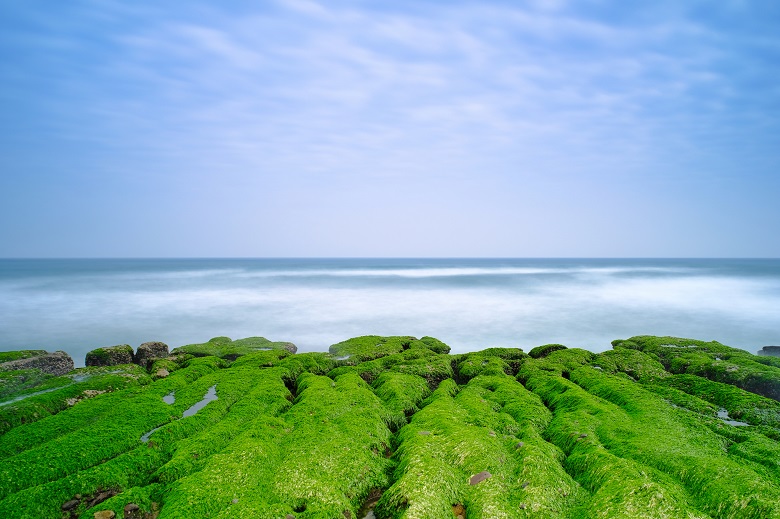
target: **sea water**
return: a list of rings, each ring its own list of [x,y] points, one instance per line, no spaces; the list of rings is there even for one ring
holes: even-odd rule
[[[609,350],[611,340],[641,334],[668,335],[718,341],[753,352],[765,345],[780,344],[780,260],[768,259],[352,259],[96,259],[38,260],[0,259],[0,350],[25,349],[66,350],[80,367],[88,350],[103,346],[126,343],[136,347],[142,342],[159,340],[172,347],[204,341],[219,335],[237,338],[256,336],[295,343],[301,351],[324,351],[335,342],[365,334],[435,336],[450,345],[455,353],[495,346],[529,348],[549,342],[596,351]]]

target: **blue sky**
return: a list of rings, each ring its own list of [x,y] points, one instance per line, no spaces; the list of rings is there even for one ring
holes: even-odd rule
[[[0,257],[329,256],[458,256],[779,257],[780,249],[780,5],[777,1],[576,1],[383,2],[288,0],[261,2],[41,1],[3,2],[0,13]]]

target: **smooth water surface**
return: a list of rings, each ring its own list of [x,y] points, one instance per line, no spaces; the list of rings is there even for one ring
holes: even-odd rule
[[[125,343],[134,346],[157,339],[174,347],[224,335],[234,338],[257,336],[296,343],[300,351],[326,351],[330,344],[362,334],[436,336],[460,352],[495,346],[524,348],[555,342],[599,352],[610,348],[610,340],[641,334],[670,335],[718,341],[754,352],[764,345],[780,344],[780,260],[488,259],[107,259],[75,260],[0,260],[0,349],[63,349],[72,355],[77,365],[83,365],[86,352],[97,347]]]
[[[216,385],[212,385],[207,391],[207,392],[201,400],[193,405],[183,412],[182,419],[194,415],[203,408],[210,402],[218,399],[216,392]],[[154,428],[141,436],[140,441],[144,443],[148,442],[152,434],[163,427],[166,424],[164,424]],[[175,401],[174,391],[162,397],[164,402],[169,405],[173,404]]]
[[[182,418],[186,418],[195,414],[209,403],[218,399],[216,392],[216,385],[212,385],[208,390],[206,394],[203,399],[193,405],[189,408],[183,412]]]

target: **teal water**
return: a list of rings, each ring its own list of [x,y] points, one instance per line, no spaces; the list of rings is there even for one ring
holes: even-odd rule
[[[460,352],[495,346],[528,348],[553,341],[598,352],[610,348],[610,340],[641,334],[670,335],[715,340],[754,352],[764,345],[780,343],[780,260],[658,259],[131,259],[9,260],[0,260],[0,350],[28,348],[68,351],[81,366],[87,351],[99,346],[160,340],[173,347],[224,335],[236,338],[258,335],[296,343],[301,351],[324,351],[331,344],[356,335],[433,335]]]

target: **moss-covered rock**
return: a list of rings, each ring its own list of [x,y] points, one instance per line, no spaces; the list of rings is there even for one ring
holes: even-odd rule
[[[531,357],[536,359],[545,357],[551,353],[555,351],[562,350],[568,348],[564,345],[560,344],[547,344],[532,348],[528,354]]]
[[[335,357],[353,362],[362,362],[400,353],[406,350],[420,348],[427,349],[436,353],[448,353],[451,348],[437,339],[426,336],[419,340],[411,336],[381,336],[369,335],[353,338],[331,345],[328,351]]]
[[[93,350],[87,353],[85,360],[85,366],[113,366],[133,363],[134,352],[130,345],[121,345],[99,348]]]
[[[294,354],[298,349],[293,343],[284,341],[278,342],[271,341],[263,337],[252,337],[235,340],[221,336],[210,339],[207,343],[186,345],[174,349],[172,354],[189,354],[197,357],[210,356],[214,356],[229,360],[234,360],[243,355],[260,351],[275,350],[284,350]]]
[[[71,357],[65,351],[58,351],[51,353],[41,350],[24,350],[20,351],[2,352],[2,356],[0,356],[0,372],[4,372],[22,370],[38,370],[43,373],[57,376],[62,375],[74,369],[74,363]]]
[[[612,341],[614,349],[626,348],[639,350],[659,360],[668,371],[677,374],[694,374],[718,382],[730,384],[765,397],[780,401],[780,367],[772,365],[773,358],[753,355],[746,351],[724,345],[716,341],[709,342],[673,337],[638,336],[625,340]]]
[[[489,348],[481,351],[460,355],[455,362],[456,375],[461,380],[468,380],[479,375],[494,375],[501,374],[516,375],[523,360],[529,357],[521,349],[515,348]]]
[[[514,348],[493,348],[454,356],[436,339],[371,336],[347,340],[335,352],[294,354],[259,337],[236,342],[223,337],[155,361],[150,366],[169,373],[161,378],[134,364],[82,368],[17,391],[0,403],[0,517],[47,519],[91,517],[102,511],[117,517],[147,516],[162,519],[256,517],[308,519],[363,518],[370,502],[378,519],[470,517],[513,518],[780,518],[777,496],[780,485],[780,404],[741,388],[749,378],[717,379],[717,362],[756,372],[775,367],[754,356],[717,343],[665,338],[633,338],[600,355],[581,349],[542,348],[530,356]]]
[[[168,344],[156,341],[141,344],[137,349],[133,357],[134,363],[148,369],[156,359],[163,359],[169,357]]]

